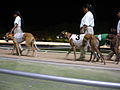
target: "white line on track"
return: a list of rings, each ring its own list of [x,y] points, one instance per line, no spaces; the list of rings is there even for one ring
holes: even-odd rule
[[[0,60],[6,60],[17,61],[30,62],[38,63],[49,64],[54,65],[65,66],[74,67],[81,68],[94,69],[108,70],[116,71],[120,71],[120,68],[113,68],[101,66],[102,67],[98,66],[92,66],[86,65],[88,66],[84,65],[70,64],[68,64],[60,62],[47,61],[43,60],[29,59],[23,59],[8,57],[0,57]]]
[[[69,51],[64,51],[52,50],[38,50],[38,52],[44,52],[48,53],[46,52],[57,53],[67,53]],[[8,50],[12,50],[14,48],[8,47],[10,48],[6,47],[0,47],[0,49]],[[87,52],[86,55],[90,55],[90,52]],[[76,54],[80,54],[80,52],[76,52]],[[103,53],[103,55],[106,55],[106,53]],[[73,53],[72,51],[71,53]]]

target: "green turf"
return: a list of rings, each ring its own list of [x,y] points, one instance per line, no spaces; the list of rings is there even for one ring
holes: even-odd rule
[[[14,61],[4,60],[0,60],[0,68],[10,69],[13,70],[17,70],[29,72],[44,74],[51,75],[61,76],[75,78],[85,79],[94,80],[103,81],[116,82],[120,83],[120,71],[113,71],[105,70],[89,69],[76,67],[62,66],[58,65],[54,65],[39,63],[28,62]],[[34,79],[27,78],[15,76],[9,75],[0,74],[0,90],[113,90],[111,89],[103,89],[96,87],[95,88],[86,86],[76,85],[54,82],[47,81]]]
[[[2,74],[0,74],[0,90],[119,90],[117,89],[112,89],[106,88],[96,87],[86,86],[82,85],[70,84],[59,82],[48,81],[36,79],[26,78],[17,76]]]

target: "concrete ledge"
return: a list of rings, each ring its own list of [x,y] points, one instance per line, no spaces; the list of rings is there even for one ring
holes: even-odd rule
[[[70,46],[70,44],[68,43],[56,42],[49,42],[37,41],[36,44],[39,45],[49,45],[62,46],[62,45],[65,46]],[[0,44],[13,44],[12,40],[9,40],[9,42],[7,42],[4,40],[0,40]],[[100,48],[111,48],[109,46],[103,45],[104,46],[100,46]],[[21,43],[24,44],[25,44],[25,42]]]
[[[36,44],[39,45],[61,45],[70,46],[70,44],[68,43],[55,42],[49,42],[37,41]],[[5,40],[0,40],[0,44],[13,44],[13,41],[11,40],[8,41],[10,42],[6,42]],[[21,43],[24,44],[25,44],[25,42]]]

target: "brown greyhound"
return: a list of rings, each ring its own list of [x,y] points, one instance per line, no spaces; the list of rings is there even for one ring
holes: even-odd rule
[[[32,56],[35,56],[35,51],[37,50],[37,47],[35,43],[35,39],[34,36],[31,33],[22,33],[24,35],[22,36],[22,40],[19,41],[19,40],[16,39],[14,36],[15,36],[14,34],[11,33],[6,33],[6,35],[3,37],[5,40],[7,40],[7,41],[10,39],[13,41],[14,44],[14,48],[12,52],[14,52],[14,49],[16,50],[17,53],[17,55],[21,56],[22,55],[22,52],[20,48],[19,45],[21,43],[25,41],[25,45],[28,47],[28,52],[29,52],[30,49],[33,51]],[[27,54],[28,54],[28,53]]]
[[[64,37],[69,39],[69,44],[70,42],[71,47],[68,52],[66,56],[68,56],[72,49],[74,53],[74,60],[76,60],[76,48],[79,48],[83,50],[87,47],[85,46],[88,46],[89,45],[91,49],[92,52],[94,53],[94,52],[98,53],[100,57],[104,63],[105,65],[105,61],[103,56],[99,50],[98,48],[99,44],[99,42],[95,35],[87,34],[82,34],[78,35],[74,34],[64,31],[60,33],[62,34],[59,35],[59,38],[63,38]],[[78,40],[82,39],[81,40],[81,41]]]
[[[114,53],[116,56],[115,63],[118,64],[119,64],[120,58],[120,35],[110,35],[114,37],[110,40],[110,45],[111,49]]]

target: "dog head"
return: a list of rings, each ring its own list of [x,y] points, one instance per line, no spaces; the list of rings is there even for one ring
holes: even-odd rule
[[[4,38],[8,43],[8,40],[13,38],[13,34],[8,32],[8,34],[7,32],[5,36],[3,36],[3,40]]]
[[[114,34],[108,34],[107,39],[112,39],[117,35]]]
[[[69,33],[65,30],[63,31],[57,36],[55,36],[59,39],[62,38],[66,38],[68,34]]]
[[[108,36],[106,38],[106,45],[110,45],[110,44],[115,37],[117,35],[113,34],[108,34]]]

